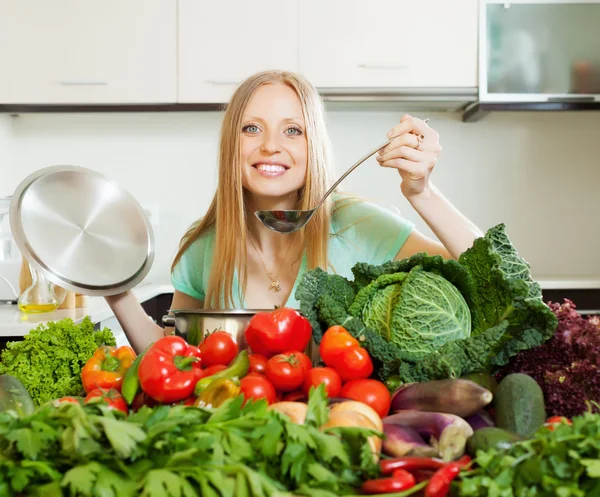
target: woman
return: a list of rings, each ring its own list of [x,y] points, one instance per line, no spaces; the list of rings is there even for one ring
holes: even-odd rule
[[[423,252],[456,258],[482,233],[454,208],[430,182],[430,176],[441,151],[437,133],[422,120],[406,116],[387,135],[393,141],[380,151],[377,159],[382,167],[397,169],[401,178],[401,191],[441,242],[429,239],[417,231],[411,223],[375,205],[337,194],[331,196],[302,231],[291,234],[279,234],[263,226],[253,214],[257,210],[308,209],[316,205],[331,184],[331,159],[322,103],[316,89],[300,76],[285,72],[270,71],[254,75],[240,85],[227,107],[221,129],[218,188],[208,211],[184,236],[172,267],[172,280],[175,291],[171,309],[218,308],[271,308],[279,306],[299,307],[294,296],[296,285],[306,271],[319,266],[349,277],[351,267],[358,261],[377,264]],[[163,330],[149,319],[131,292],[106,298],[135,350],[139,351],[163,335]]]

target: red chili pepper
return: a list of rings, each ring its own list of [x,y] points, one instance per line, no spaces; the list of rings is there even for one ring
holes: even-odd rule
[[[191,397],[197,382],[204,376],[201,367],[201,353],[198,347],[190,345],[181,337],[173,336],[166,336],[157,341],[147,349],[139,365],[138,374],[142,391],[157,401],[163,403],[174,403]]]
[[[448,495],[452,481],[457,477],[461,470],[459,463],[449,463],[435,473],[429,482],[425,490],[425,497],[445,497]]]
[[[134,350],[128,346],[115,347],[109,346],[100,346],[86,363],[81,372],[83,386],[86,394],[98,388],[107,389],[113,388],[120,392],[125,374],[132,364],[136,357]]]
[[[364,494],[379,494],[399,492],[412,488],[415,484],[415,479],[411,474],[403,470],[399,470],[404,472],[397,477],[395,476],[384,478],[369,480],[364,482],[361,489]]]
[[[572,425],[572,421],[565,417],[561,416],[552,416],[554,417],[550,417],[545,423],[544,426],[548,428],[550,431],[554,431],[555,427],[556,424],[567,423],[565,424]]]
[[[390,459],[384,459],[380,461],[380,469],[382,474],[387,475],[392,474],[395,470],[404,469],[409,471],[419,469],[437,470],[444,467],[446,464],[442,460],[428,457],[414,457],[408,456],[406,457],[402,457]]]
[[[459,459],[460,460],[455,461],[456,465],[457,463],[461,469],[467,469],[469,466],[472,460],[470,456],[466,455]]]

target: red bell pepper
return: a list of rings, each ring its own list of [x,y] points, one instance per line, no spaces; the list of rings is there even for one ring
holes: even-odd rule
[[[181,337],[173,336],[165,336],[157,341],[147,349],[139,365],[138,374],[141,387],[144,393],[161,403],[174,403],[191,397],[197,382],[204,376],[201,367],[201,353],[198,347],[190,345]]]
[[[108,389],[112,388],[120,392],[125,375],[136,357],[134,350],[128,346],[115,347],[107,346],[100,346],[94,353],[84,366],[82,370],[82,382],[85,392],[88,393],[97,388]]]
[[[312,329],[309,321],[296,310],[289,308],[278,308],[273,311],[256,313],[251,319],[246,328],[245,333],[246,342],[254,354],[260,354],[268,358],[284,352],[305,352],[312,335]]]

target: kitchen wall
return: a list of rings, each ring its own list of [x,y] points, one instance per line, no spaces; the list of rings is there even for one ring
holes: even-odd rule
[[[539,279],[600,279],[600,194],[600,113],[499,113],[490,115],[478,123],[462,123],[458,114],[432,113],[413,113],[430,119],[430,124],[439,131],[444,150],[434,174],[436,184],[456,206],[484,230],[502,221],[507,224],[509,234],[522,255],[531,263],[534,276]],[[27,174],[39,168],[60,164],[80,165],[100,171],[123,185],[151,212],[157,238],[156,261],[147,281],[169,282],[169,265],[180,237],[190,223],[205,212],[216,185],[216,164],[218,131],[222,113],[209,113],[73,114],[24,114],[14,118],[0,115],[0,196],[8,195]],[[399,111],[330,111],[327,116],[339,173],[384,138],[387,131],[403,114]],[[347,190],[397,207],[423,231],[431,233],[400,194],[396,171],[381,169],[372,158],[343,183]],[[11,131],[10,118],[12,123],[13,162],[6,143]]]
[[[8,186],[6,175],[9,169],[14,166],[13,161],[13,146],[12,119],[9,115],[0,114],[0,197],[5,196],[4,192]]]

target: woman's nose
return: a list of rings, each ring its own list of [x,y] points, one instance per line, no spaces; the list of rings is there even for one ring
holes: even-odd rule
[[[272,154],[277,152],[281,150],[281,145],[278,134],[270,132],[265,132],[263,135],[263,141],[261,145],[261,148],[264,152]]]

